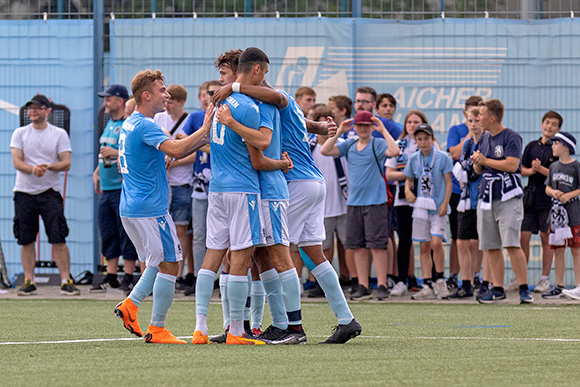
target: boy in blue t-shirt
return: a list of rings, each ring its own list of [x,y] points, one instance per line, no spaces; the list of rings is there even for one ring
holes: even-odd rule
[[[437,297],[441,299],[449,295],[444,276],[444,270],[445,254],[442,243],[446,238],[446,231],[450,200],[452,189],[452,181],[451,177],[452,163],[448,155],[444,152],[435,150],[433,143],[434,134],[432,128],[427,124],[420,124],[415,130],[415,140],[420,151],[411,155],[403,171],[404,175],[407,177],[405,185],[405,195],[408,202],[414,204],[413,217],[413,240],[420,242],[420,255],[424,284],[423,289],[412,297],[412,299],[428,299]],[[432,276],[432,268],[431,249],[433,253],[433,261],[435,265],[436,277],[434,286]],[[418,179],[417,196],[412,191],[415,178]]]
[[[321,153],[326,156],[336,156],[345,157],[347,161],[349,194],[347,200],[347,227],[345,248],[354,250],[355,263],[359,280],[359,287],[355,293],[351,295],[351,299],[360,300],[372,298],[368,280],[369,269],[368,250],[372,254],[378,282],[376,298],[380,300],[388,298],[389,293],[387,287],[387,258],[386,251],[389,233],[386,183],[384,179],[383,166],[387,157],[393,157],[399,154],[399,149],[395,141],[380,120],[370,112],[362,110],[357,113],[354,118],[354,125],[358,138],[350,138],[336,145],[337,139],[348,130],[353,119],[344,121],[334,137],[330,138],[322,145]],[[372,134],[374,126],[385,138],[374,138]]]

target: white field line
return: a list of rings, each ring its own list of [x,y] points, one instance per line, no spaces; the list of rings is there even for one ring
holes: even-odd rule
[[[390,336],[359,336],[360,338],[367,339],[400,340],[474,340],[497,341],[535,341],[558,342],[580,342],[580,339],[552,338],[529,338],[491,337],[441,337],[419,336],[408,337]],[[104,342],[129,341],[144,340],[141,338],[103,338],[101,339],[85,339],[73,340],[51,341],[23,342],[0,342],[0,345],[28,345],[51,344],[62,344],[81,343]],[[308,337],[317,338],[325,338],[328,336],[322,335],[311,335]],[[178,336],[178,338],[183,339],[191,338],[191,336]]]

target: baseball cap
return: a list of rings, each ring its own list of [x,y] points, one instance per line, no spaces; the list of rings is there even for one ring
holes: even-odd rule
[[[552,138],[552,142],[556,140],[562,142],[565,146],[569,148],[570,152],[570,154],[575,154],[576,143],[576,139],[575,138],[571,133],[565,132],[559,132],[555,134],[556,135]]]
[[[375,124],[372,120],[373,116],[371,112],[363,110],[356,113],[354,119],[354,124],[371,125]]]
[[[129,99],[129,95],[127,90],[124,86],[117,84],[115,84],[108,87],[105,92],[102,92],[96,93],[101,97],[117,96],[127,100]]]
[[[32,104],[33,104],[39,107],[46,106],[44,107],[50,108],[52,105],[50,101],[46,96],[38,94],[39,95],[36,95],[28,102],[26,104],[27,107]]]
[[[433,129],[428,124],[424,123],[422,123],[415,128],[414,135],[416,136],[418,132],[423,132],[433,137],[434,135]]]

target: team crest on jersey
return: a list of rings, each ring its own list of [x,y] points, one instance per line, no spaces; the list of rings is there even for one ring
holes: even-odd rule
[[[278,202],[271,202],[271,205],[274,210],[275,211],[277,212],[279,208],[279,204],[281,203]]]
[[[496,145],[494,149],[494,155],[496,158],[500,158],[504,156],[504,150],[503,145]]]
[[[256,202],[255,200],[251,200],[250,202],[249,200],[249,204],[252,210],[256,209],[255,208]]]
[[[114,133],[117,134],[120,132],[121,128],[122,127],[118,126],[114,129]]]

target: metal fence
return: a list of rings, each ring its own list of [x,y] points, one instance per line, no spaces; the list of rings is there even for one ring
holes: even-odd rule
[[[543,19],[573,17],[575,13],[580,12],[580,0],[323,0],[319,1],[313,0],[13,0],[0,3],[0,19],[24,19],[53,18],[62,19],[91,18],[93,14],[93,5],[103,7],[106,21],[111,14],[118,18],[137,18],[158,17],[168,18],[211,17],[310,17],[314,16],[333,17],[356,17],[407,20],[421,20],[444,17],[451,18]]]

